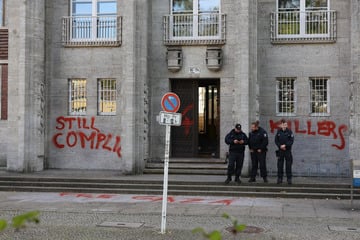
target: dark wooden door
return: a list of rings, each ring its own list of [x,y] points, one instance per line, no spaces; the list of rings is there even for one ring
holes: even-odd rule
[[[182,125],[178,127],[172,127],[171,132],[171,157],[193,157],[197,156],[198,152],[198,109],[198,84],[195,80],[191,79],[172,79],[171,84],[172,92],[175,92],[179,96],[181,104],[178,112],[182,114]]]

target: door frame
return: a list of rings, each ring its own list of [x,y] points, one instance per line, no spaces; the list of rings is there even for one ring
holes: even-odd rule
[[[195,158],[200,157],[198,148],[199,144],[199,105],[198,107],[199,101],[199,96],[198,92],[200,87],[206,85],[217,85],[217,107],[218,127],[216,130],[216,147],[215,152],[216,152],[215,156],[210,156],[208,157],[219,158],[220,156],[220,116],[221,118],[220,111],[220,78],[196,78],[198,79],[190,78],[169,78],[170,84],[170,90],[176,93],[176,89],[174,87],[176,81],[188,81],[188,83],[192,85],[192,92],[188,93],[191,94],[193,98],[193,105],[194,111],[192,120],[194,124],[193,125],[192,134],[193,132],[192,142],[191,140],[193,146],[191,150],[193,155],[179,156],[174,153],[172,149],[170,149],[170,156],[172,157],[191,158]],[[180,98],[180,108],[179,113],[182,113],[186,107],[182,102],[181,95]],[[174,142],[174,138],[176,138],[175,134],[171,134],[170,146],[173,146]],[[188,121],[187,117],[182,115],[182,122]],[[174,133],[177,131],[173,128],[180,128],[178,127],[172,127],[172,132]],[[179,127],[183,127],[183,124]]]

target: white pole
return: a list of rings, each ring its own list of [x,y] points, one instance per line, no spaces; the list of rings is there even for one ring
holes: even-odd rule
[[[166,218],[167,202],[168,196],[167,198],[168,186],[168,176],[169,158],[170,138],[171,126],[166,124],[165,148],[165,152],[164,167],[164,173],[163,190],[162,209],[162,217],[161,228],[161,232],[163,235],[166,231]]]

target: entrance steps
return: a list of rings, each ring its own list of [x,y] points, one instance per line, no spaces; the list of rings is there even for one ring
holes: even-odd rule
[[[215,158],[170,158],[169,163],[169,174],[182,174],[205,175],[219,175],[226,176],[227,163],[223,160]],[[163,174],[164,166],[164,162],[148,162],[145,167],[143,174]]]
[[[238,185],[233,182],[227,185],[223,184],[224,178],[211,175],[207,176],[175,175],[169,175],[168,194],[173,195],[196,196],[217,196],[240,197],[295,198],[330,199],[350,199],[350,194],[351,186],[347,179],[339,181],[328,181],[331,179],[316,181],[309,181],[308,179],[294,178],[294,184],[290,185],[284,184],[279,185],[275,183],[276,178],[269,178],[270,183],[257,182],[249,184],[244,178],[242,183]],[[68,176],[40,177],[42,176],[19,176],[0,176],[0,191],[32,192],[87,193],[120,194],[139,194],[162,195],[163,187],[162,175],[125,176],[116,178],[99,178],[95,175],[91,177],[83,177],[79,178]],[[354,199],[360,199],[360,189],[354,190]]]

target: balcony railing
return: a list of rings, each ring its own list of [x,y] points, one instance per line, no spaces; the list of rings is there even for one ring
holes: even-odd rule
[[[221,44],[225,44],[226,40],[226,14],[176,14],[172,15],[168,15],[163,17],[164,30],[164,45],[200,45],[204,44],[209,45],[214,44],[218,45]]]
[[[286,43],[309,42],[336,42],[336,12],[334,11],[314,10],[316,11],[307,11],[303,12],[297,11],[287,11],[275,12],[271,14],[271,43]]]
[[[99,17],[63,17],[62,22],[63,27],[62,30],[62,42],[64,46],[76,47],[93,46],[120,46],[122,39],[121,40],[122,32],[122,20],[121,16],[101,16]]]

